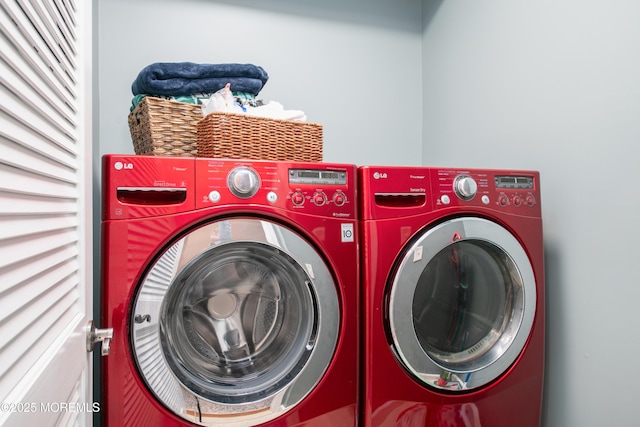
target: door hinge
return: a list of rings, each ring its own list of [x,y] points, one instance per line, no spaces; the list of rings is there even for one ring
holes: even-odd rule
[[[87,325],[86,330],[86,346],[87,352],[93,352],[94,347],[97,343],[101,343],[101,356],[107,356],[110,351],[110,343],[113,336],[113,328],[99,329],[95,327],[93,320],[90,320]]]

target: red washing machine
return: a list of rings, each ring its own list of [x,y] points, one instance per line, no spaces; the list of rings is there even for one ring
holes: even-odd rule
[[[103,159],[102,287],[102,326],[113,329],[110,354],[102,359],[102,420],[104,426],[323,426],[352,426],[356,425],[358,386],[358,311],[359,259],[357,230],[356,169],[354,165],[164,157],[107,155]]]
[[[543,385],[544,355],[544,275],[539,173],[531,171],[448,169],[417,167],[367,167],[359,168],[363,282],[364,290],[364,322],[362,422],[364,426],[387,427],[407,426],[512,427],[539,426]]]

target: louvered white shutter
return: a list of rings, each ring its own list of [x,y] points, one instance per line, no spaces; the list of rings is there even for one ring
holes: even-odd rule
[[[93,403],[91,392],[91,358],[85,348],[85,326],[90,318],[92,293],[91,194],[91,0],[0,0],[0,373],[0,426],[91,425],[92,411],[101,409]]]

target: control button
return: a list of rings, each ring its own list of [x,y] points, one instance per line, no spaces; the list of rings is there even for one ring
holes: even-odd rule
[[[305,201],[304,196],[301,192],[296,192],[292,194],[291,199],[292,203],[297,206],[302,206],[304,202]]]
[[[454,190],[456,194],[460,199],[465,200],[470,200],[474,198],[476,194],[477,190],[477,184],[475,180],[471,177],[466,175],[459,175],[454,181]]]
[[[490,203],[490,199],[488,195],[483,195],[481,199],[483,204],[488,205]]]
[[[333,196],[332,198],[333,202],[336,206],[343,206],[346,202],[346,197],[344,193],[340,192],[336,192]]]
[[[256,171],[248,167],[241,166],[232,170],[228,177],[227,183],[231,192],[238,197],[243,198],[249,198],[256,194],[260,187],[260,180]]]
[[[513,203],[516,207],[521,205],[522,203],[522,199],[521,197],[516,195],[516,196],[513,197],[512,201]]]
[[[444,205],[448,205],[450,202],[451,201],[449,196],[447,195],[442,195],[440,199],[440,200]]]
[[[509,202],[509,200],[506,195],[502,194],[501,194],[498,199],[498,204],[501,206],[507,206]]]
[[[318,206],[322,206],[326,203],[327,199],[327,197],[325,193],[321,191],[317,191],[319,192],[314,193],[312,200],[314,204]]]
[[[218,191],[214,190],[209,193],[208,197],[211,202],[216,203],[220,201],[221,197],[221,195]]]
[[[278,198],[278,196],[275,192],[271,191],[267,194],[267,201],[272,204],[276,202]]]
[[[525,203],[527,206],[531,206],[535,205],[536,201],[535,197],[533,195],[529,194],[530,195],[527,195],[525,199]]]

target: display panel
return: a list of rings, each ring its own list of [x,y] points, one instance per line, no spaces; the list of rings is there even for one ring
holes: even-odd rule
[[[309,169],[289,169],[289,182],[296,184],[311,184],[318,185],[316,184],[333,185],[346,185],[346,171],[317,170]]]
[[[495,176],[495,182],[496,188],[502,188],[525,189],[534,189],[534,181],[533,177],[529,176]]]

